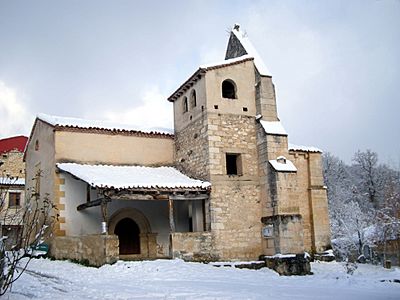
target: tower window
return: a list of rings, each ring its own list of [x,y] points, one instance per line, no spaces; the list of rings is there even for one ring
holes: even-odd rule
[[[235,99],[237,98],[236,93],[236,87],[235,83],[231,80],[226,80],[222,82],[222,97],[225,98],[231,99]]]
[[[19,207],[20,205],[21,193],[17,192],[10,192],[9,195],[9,207]]]
[[[188,102],[187,97],[184,97],[183,102],[183,113],[188,112]]]
[[[226,167],[227,175],[242,175],[242,166],[241,155],[239,154],[226,153]]]
[[[196,91],[194,90],[192,90],[190,98],[190,102],[191,108],[192,108],[196,107],[197,103],[196,95]]]

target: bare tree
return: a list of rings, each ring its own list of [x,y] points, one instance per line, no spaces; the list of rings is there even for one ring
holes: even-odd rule
[[[6,202],[6,198],[9,191],[9,187],[19,179],[7,175],[1,178],[0,191],[0,210],[1,214],[0,225],[0,295],[4,294],[11,288],[13,283],[20,277],[27,267],[32,257],[32,252],[51,232],[52,227],[58,217],[55,206],[47,195],[41,196],[39,192],[34,188],[30,190],[26,191],[25,201],[24,205],[17,209],[9,207]],[[9,225],[18,226],[19,230],[17,230],[11,245],[6,246],[7,237],[2,227],[6,227]],[[39,171],[33,180],[39,181],[41,174]]]
[[[355,172],[355,178],[358,179],[358,184],[360,200],[363,201],[364,195],[375,210],[379,208],[380,201],[382,196],[380,193],[382,190],[382,178],[380,172],[380,168],[378,168],[378,157],[377,153],[370,150],[366,150],[365,152],[359,151],[356,152],[353,159],[354,164],[353,167],[353,172]]]

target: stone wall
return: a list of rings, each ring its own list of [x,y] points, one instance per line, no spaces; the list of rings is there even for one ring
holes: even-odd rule
[[[56,259],[69,259],[74,260],[94,266],[99,266],[116,262],[119,257],[118,237],[115,235],[85,235],[87,236],[73,237],[56,237],[51,240],[50,255]]]
[[[308,162],[309,162],[310,182],[309,192],[312,206],[311,212],[313,216],[314,237],[315,249],[316,252],[321,252],[330,247],[330,227],[328,209],[328,204],[326,187],[324,185],[324,181],[322,171],[322,160],[321,153],[309,153],[309,157]]]
[[[212,243],[214,251],[212,256],[216,259],[256,259],[261,253],[261,207],[260,203],[256,139],[256,125],[254,117],[232,114],[209,113],[201,118],[194,120],[185,128],[175,134],[176,144],[176,163],[178,168],[190,176],[212,181],[212,188],[209,203],[206,203],[210,214],[206,210],[206,223],[211,222],[211,231],[214,238],[210,243]],[[226,175],[226,153],[240,154],[242,169],[242,175]],[[183,236],[189,238],[188,234]],[[246,215],[242,215],[245,210]]]
[[[210,154],[210,174],[212,185],[210,204],[211,216],[211,227],[215,237],[215,247],[219,254],[221,259],[235,259],[254,260],[261,254],[261,208],[259,190],[258,169],[256,141],[256,125],[254,117],[225,114],[209,114],[209,124],[213,126],[208,129]],[[226,166],[226,153],[236,153],[241,155],[242,172],[238,175],[227,175]]]
[[[250,182],[243,182],[239,180],[233,180],[223,183],[219,182],[214,184],[211,196],[210,206],[211,212],[211,229],[215,236],[215,248],[218,253],[220,259],[225,260],[237,259],[246,260],[256,260],[258,256],[262,253],[261,246],[261,211],[257,184]]]
[[[219,258],[214,254],[213,240],[211,232],[188,232],[186,233],[171,233],[172,247],[173,257],[183,259],[187,261],[214,261]]]
[[[297,176],[297,192],[299,199],[298,203],[303,222],[303,234],[305,251],[312,252],[321,252],[330,247],[330,231],[327,196],[323,181],[322,168],[321,153],[313,153],[298,151],[290,151],[290,158],[298,169]]]
[[[194,121],[185,128],[180,131],[175,133],[175,160],[177,168],[182,171],[187,175],[194,178],[205,180],[209,180],[209,164],[208,133],[207,131],[210,127],[207,122],[206,115],[202,115],[201,117]]]
[[[242,63],[208,70],[190,87],[200,91],[201,99],[205,103],[204,112],[189,108],[189,113],[182,113],[182,98],[174,102],[176,155],[175,160],[179,169],[190,176],[210,181],[212,185],[210,199],[206,206],[206,223],[210,224],[214,253],[220,260],[237,259],[256,259],[260,254],[297,253],[323,248],[329,239],[329,224],[322,180],[322,170],[318,160],[319,153],[298,160],[289,154],[287,135],[267,135],[261,126],[255,119],[255,114],[260,114],[265,121],[278,121],[275,90],[271,76],[260,76],[252,61],[247,61]],[[270,165],[268,161],[282,155],[293,161],[299,171],[291,173],[285,172],[276,172]],[[235,35],[231,34],[225,58],[233,58],[247,53]],[[235,82],[237,95],[232,99],[224,99],[221,92],[221,84],[226,78]],[[237,175],[227,175],[226,154],[235,154],[240,162],[240,170]],[[262,237],[262,217],[276,217],[271,223],[274,227],[274,237],[266,239]],[[188,95],[188,88],[182,92],[181,98]]]
[[[302,231],[303,233],[302,218],[300,214],[294,214],[286,215],[281,214],[269,217],[265,217],[262,219],[264,224],[273,226],[273,233],[275,238],[273,240],[273,244],[271,244],[269,248],[275,247],[274,248],[275,253],[300,253],[304,252],[303,237]],[[267,251],[267,253],[271,253],[273,251]]]
[[[257,114],[262,115],[264,120],[269,121],[278,121],[277,111],[277,107],[275,93],[275,89],[271,77],[261,76],[255,69],[256,75],[256,100]]]
[[[0,167],[0,177],[10,175],[8,176],[16,177],[24,179],[25,177],[25,165],[23,161],[23,152],[19,152],[18,150],[12,150],[8,152],[1,154],[0,159],[3,163]]]

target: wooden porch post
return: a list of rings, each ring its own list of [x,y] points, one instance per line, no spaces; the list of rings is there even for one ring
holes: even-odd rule
[[[173,200],[171,199],[168,200],[169,210],[169,219],[170,231],[171,233],[175,232],[175,226],[174,215],[173,204]]]
[[[169,238],[170,241],[169,246],[170,257],[173,258],[174,258],[173,249],[173,242],[172,235],[175,231],[175,225],[173,207],[173,200],[169,198],[168,200],[169,216],[170,235]]]
[[[103,201],[101,202],[102,220],[102,234],[108,234],[107,214],[107,201]]]

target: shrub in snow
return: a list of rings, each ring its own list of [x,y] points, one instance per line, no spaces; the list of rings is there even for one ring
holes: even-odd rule
[[[0,226],[0,295],[4,294],[11,288],[13,283],[22,275],[32,258],[32,254],[44,240],[51,231],[53,225],[58,217],[55,206],[47,195],[41,196],[39,192],[34,189],[28,190],[25,200],[25,204],[17,210],[6,206],[6,197],[10,184],[4,184],[0,186],[0,209],[1,213]],[[19,226],[14,238],[13,243],[9,249],[6,249],[6,241],[8,237],[3,234],[2,227],[9,225]],[[17,178],[7,177],[2,177],[12,183]],[[36,181],[40,179],[41,174],[39,170],[34,179]],[[29,259],[22,259],[28,255]]]

